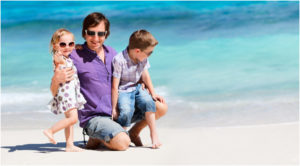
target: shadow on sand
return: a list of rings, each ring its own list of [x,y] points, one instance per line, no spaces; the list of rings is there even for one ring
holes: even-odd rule
[[[37,153],[41,153],[60,152],[64,152],[65,150],[66,143],[64,142],[59,142],[56,144],[47,143],[41,144],[28,144],[12,146],[1,146],[1,148],[6,149],[8,149],[8,152],[25,151],[27,150],[32,151],[37,151]],[[101,145],[96,149],[87,149],[85,150],[103,151],[114,151],[107,148],[103,145]],[[74,145],[79,147],[84,148],[85,145],[84,145],[83,141],[78,141],[74,142]],[[129,148],[147,148],[151,149],[151,147],[138,147],[130,145]]]
[[[64,152],[65,150],[66,143],[64,142],[59,142],[55,145],[50,143],[42,144],[28,144],[12,146],[1,146],[1,148],[9,149],[8,152],[24,151],[29,150],[37,151],[39,153],[59,152]],[[78,142],[74,142],[74,145],[81,147],[85,146],[84,145],[82,141],[76,141]]]

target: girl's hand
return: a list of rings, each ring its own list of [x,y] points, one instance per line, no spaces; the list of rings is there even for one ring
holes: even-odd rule
[[[164,98],[158,95],[154,94],[153,93],[152,98],[156,101],[160,101],[161,103],[165,103],[165,102]]]
[[[58,64],[64,64],[65,63],[63,57],[63,56],[59,51],[53,55],[53,59],[56,66],[58,66]]]

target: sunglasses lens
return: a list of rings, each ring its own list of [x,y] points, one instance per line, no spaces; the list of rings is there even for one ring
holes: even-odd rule
[[[93,31],[91,31],[87,30],[87,35],[91,36],[95,36],[95,32]]]
[[[58,44],[60,45],[58,46],[62,47],[66,47],[66,43],[62,42]]]
[[[106,35],[106,31],[104,32],[98,32],[98,36],[105,36]]]
[[[72,47],[76,44],[74,42],[70,42],[69,45],[69,47]]]
[[[95,36],[96,34],[96,32],[94,31],[92,31],[86,30],[87,35],[91,36]],[[99,37],[105,36],[107,32],[105,31],[103,32],[97,32],[97,34]]]

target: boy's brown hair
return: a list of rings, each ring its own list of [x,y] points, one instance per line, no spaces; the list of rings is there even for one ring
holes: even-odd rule
[[[133,33],[130,37],[129,42],[129,49],[132,49],[137,48],[141,50],[142,51],[146,49],[150,46],[155,46],[159,43],[158,42],[151,33],[146,30],[142,29],[143,30],[138,30]]]

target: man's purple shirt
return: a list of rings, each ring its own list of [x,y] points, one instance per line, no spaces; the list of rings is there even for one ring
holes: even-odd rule
[[[114,49],[108,46],[103,46],[105,54],[105,65],[102,61],[97,55],[95,51],[90,50],[85,42],[82,50],[75,50],[69,55],[77,69],[77,72],[80,83],[80,90],[84,97],[87,102],[82,110],[78,110],[78,115],[81,127],[85,127],[86,123],[92,118],[96,116],[111,116],[112,109],[111,98],[112,75],[113,71],[112,66],[112,59],[117,53]]]

